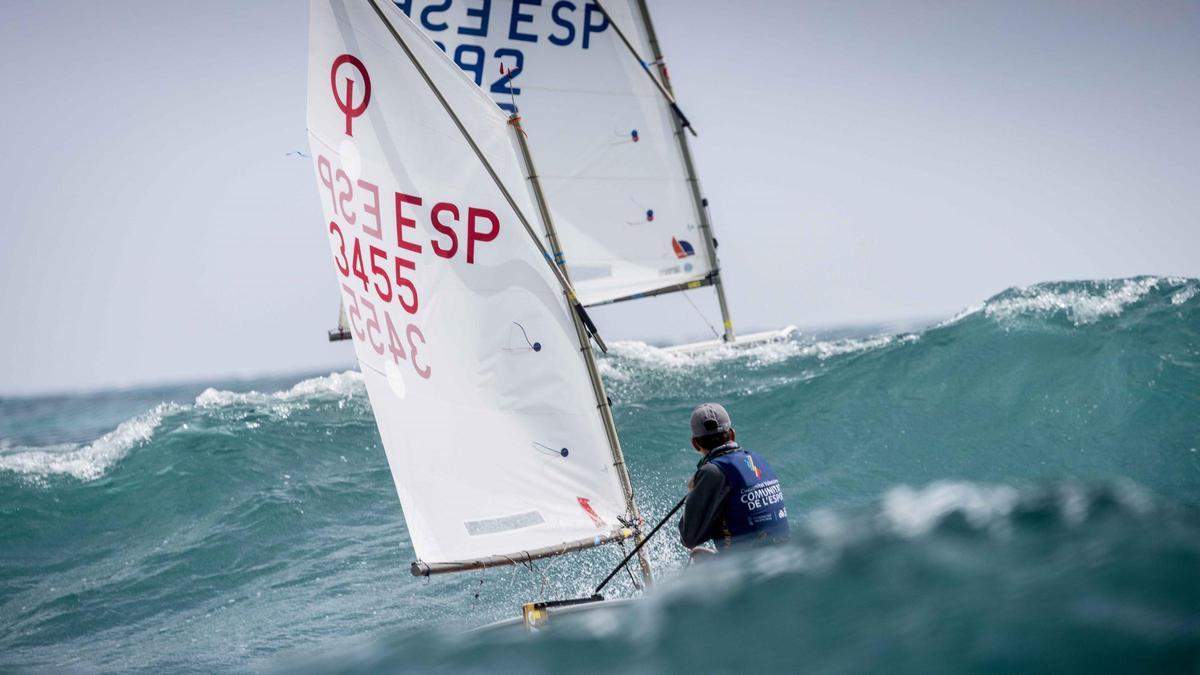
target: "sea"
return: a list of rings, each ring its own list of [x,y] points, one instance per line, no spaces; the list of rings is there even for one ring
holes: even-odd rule
[[[690,566],[670,523],[648,546],[657,578],[651,591],[637,591],[632,574],[619,573],[605,595],[639,600],[535,632],[474,629],[519,614],[523,602],[585,596],[620,559],[614,546],[514,567],[418,580],[408,573],[413,551],[360,375],[349,371],[0,400],[0,672],[541,673],[887,673],[1200,672],[1200,280],[1140,277],[1042,284],[1010,289],[943,321],[907,331],[848,330],[797,334],[781,343],[683,357],[643,343],[616,343],[600,361],[640,506],[653,524],[678,501],[699,457],[688,445],[688,412],[701,401],[726,403],[742,443],[769,459],[781,477],[794,536],[787,545],[726,555]]]

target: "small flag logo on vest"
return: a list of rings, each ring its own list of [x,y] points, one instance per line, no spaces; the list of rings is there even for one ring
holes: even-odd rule
[[[744,459],[749,469],[755,474],[756,478],[761,478],[761,471],[754,463],[753,459],[748,454]]]

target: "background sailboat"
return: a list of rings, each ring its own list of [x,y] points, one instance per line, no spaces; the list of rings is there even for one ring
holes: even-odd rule
[[[544,232],[546,245],[571,280],[582,303],[589,307],[713,286],[722,316],[721,342],[733,341],[735,335],[723,288],[715,241],[685,131],[686,121],[670,94],[670,83],[645,2],[633,0],[538,5],[500,0],[484,3],[408,0],[393,3],[425,31],[452,60],[503,109],[522,114],[557,238]],[[773,332],[749,337],[751,341],[779,336]],[[712,346],[706,342],[688,349]]]

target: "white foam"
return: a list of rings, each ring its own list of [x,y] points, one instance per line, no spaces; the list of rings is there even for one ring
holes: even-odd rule
[[[248,405],[270,404],[276,402],[289,402],[307,398],[328,396],[341,397],[349,396],[364,390],[364,383],[361,373],[357,371],[344,371],[301,381],[286,391],[269,393],[263,393],[255,391],[243,392],[236,392],[207,388],[195,399],[195,405],[200,408],[222,407],[239,404]]]
[[[895,335],[882,335],[860,338],[810,342],[795,340],[763,343],[755,346],[738,348],[722,347],[707,351],[691,353],[675,352],[637,341],[623,341],[612,343],[610,353],[619,357],[653,366],[669,368],[686,368],[743,359],[758,365],[774,363],[793,358],[814,358],[822,360],[844,355],[875,350],[894,344],[907,344],[920,340],[919,334],[908,333]],[[610,367],[606,368],[602,364],[602,373],[620,378],[624,375]]]
[[[1120,315],[1124,308],[1138,301],[1161,284],[1170,280],[1152,277],[1110,281],[1103,290],[1092,288],[1061,290],[1039,285],[1017,289],[1015,297],[1004,298],[987,302],[984,307],[985,314],[990,318],[1002,320],[1025,314],[1038,314],[1062,312],[1077,326],[1091,324],[1101,319]]]
[[[99,478],[133,448],[150,440],[165,416],[191,409],[191,406],[168,402],[159,404],[151,410],[121,423],[112,431],[86,445],[69,443],[38,447],[12,446],[10,441],[0,441],[0,471],[8,471],[37,478],[44,478],[54,475],[64,475],[87,481]],[[211,409],[238,404],[261,405],[277,417],[287,417],[293,407],[308,399],[324,397],[346,397],[362,391],[364,387],[361,374],[355,370],[302,380],[286,391],[271,393],[223,391],[208,387],[194,400],[195,409]]]
[[[121,423],[113,430],[87,445],[69,444],[59,444],[37,448],[15,447],[0,456],[0,469],[40,478],[56,475],[65,475],[86,481],[98,478],[110,467],[124,457],[130,449],[149,440],[165,416],[181,410],[181,406],[171,403],[161,403],[150,411]]]
[[[962,514],[970,524],[976,527],[982,527],[1007,517],[1017,504],[1020,495],[1015,488],[1007,486],[986,486],[963,482],[937,482],[919,490],[908,486],[901,486],[891,489],[885,494],[882,505],[882,516],[893,531],[911,537],[926,534],[934,528],[947,516],[953,513]]]
[[[955,324],[970,316],[977,314],[985,309],[986,303],[979,304],[970,306],[962,310],[950,318],[935,325],[931,328],[935,329],[947,327]]]
[[[342,397],[365,392],[365,382],[361,373],[356,370],[351,370],[308,379],[298,383],[286,392],[279,395],[285,398],[291,398],[329,395]]]
[[[818,342],[802,346],[799,352],[800,356],[814,357],[820,360],[850,354],[877,350],[893,344],[910,344],[920,340],[920,335],[915,333],[907,333],[894,335],[882,335],[865,338]]]
[[[1171,304],[1177,306],[1185,303],[1197,295],[1200,290],[1200,286],[1188,286],[1183,289],[1173,294],[1170,300]]]

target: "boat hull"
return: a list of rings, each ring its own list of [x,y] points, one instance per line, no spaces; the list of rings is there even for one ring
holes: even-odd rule
[[[626,609],[643,598],[625,598],[562,606],[552,606],[539,609],[543,616],[531,622],[527,611],[521,616],[501,620],[472,629],[471,633],[481,633],[489,635],[496,635],[543,630],[579,621],[585,621],[597,616]]]
[[[793,325],[780,329],[754,333],[738,336],[734,342],[727,342],[717,339],[672,346],[663,348],[663,351],[680,354],[696,354],[723,349],[742,349],[775,342],[784,342],[797,332],[797,328]]]

